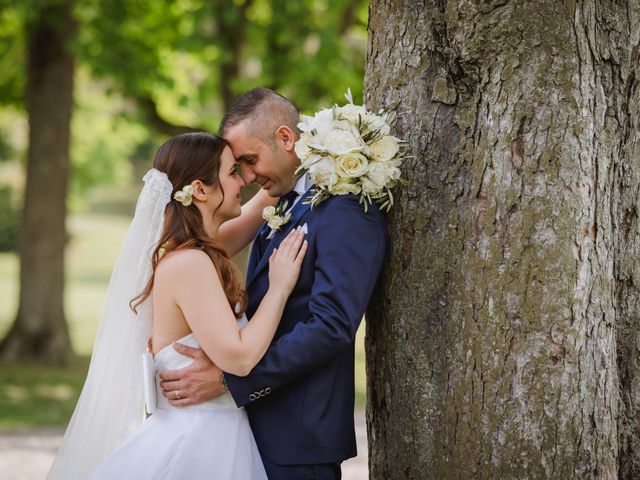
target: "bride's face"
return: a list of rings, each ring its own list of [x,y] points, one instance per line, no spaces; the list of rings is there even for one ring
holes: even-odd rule
[[[216,187],[218,191],[214,201],[216,206],[219,205],[214,215],[222,221],[237,217],[241,214],[240,192],[241,188],[245,185],[240,172],[239,166],[234,157],[229,146],[223,150],[221,157],[221,164],[219,174],[219,186]],[[220,186],[224,192],[224,199],[222,199],[222,192]]]

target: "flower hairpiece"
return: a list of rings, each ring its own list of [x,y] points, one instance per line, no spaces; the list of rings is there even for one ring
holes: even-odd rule
[[[175,193],[173,197],[176,200],[186,207],[192,204],[193,185],[186,185],[180,190]]]

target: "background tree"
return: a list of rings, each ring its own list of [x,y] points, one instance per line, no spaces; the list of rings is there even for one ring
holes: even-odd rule
[[[409,185],[401,191],[389,223],[393,245],[378,293],[367,315],[368,422],[371,478],[624,478],[640,477],[639,423],[640,387],[638,352],[640,298],[637,285],[640,271],[637,210],[640,164],[638,65],[640,2],[493,1],[487,2],[408,2],[371,1],[365,89],[368,106],[390,108],[398,113],[396,132],[410,141],[415,158],[403,167]]]
[[[72,1],[33,2],[32,9],[25,17],[25,32],[27,57],[25,98],[29,122],[28,170],[20,238],[29,240],[21,242],[20,255],[20,303],[16,321],[0,346],[0,354],[6,359],[24,358],[64,364],[71,352],[70,343],[63,307],[65,226],[66,204],[70,165],[69,152],[71,116],[73,99],[74,56],[69,47],[75,33],[75,24],[72,13]]]

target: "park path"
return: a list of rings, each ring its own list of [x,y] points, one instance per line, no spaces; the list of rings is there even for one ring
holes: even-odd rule
[[[63,430],[58,428],[42,428],[16,433],[0,432],[0,480],[43,480],[52,462],[53,458],[62,438]],[[357,410],[355,414],[356,424],[356,431],[359,456],[343,463],[343,480],[368,480],[367,446],[365,416],[363,410]]]

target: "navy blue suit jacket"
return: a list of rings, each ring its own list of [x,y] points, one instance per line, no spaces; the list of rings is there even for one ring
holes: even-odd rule
[[[308,248],[297,284],[287,303],[278,329],[271,345],[262,359],[247,377],[241,377],[225,374],[230,391],[238,406],[245,406],[260,453],[274,463],[284,465],[335,463],[357,455],[354,428],[354,343],[356,332],[376,284],[386,252],[388,240],[385,215],[373,204],[366,213],[355,195],[333,196],[312,208],[303,201],[310,196],[308,191],[304,198],[293,207],[291,220],[261,249],[258,241],[254,242],[249,262],[247,281],[249,300],[247,315],[251,319],[268,288],[268,259],[272,251],[293,228],[307,224]]]

